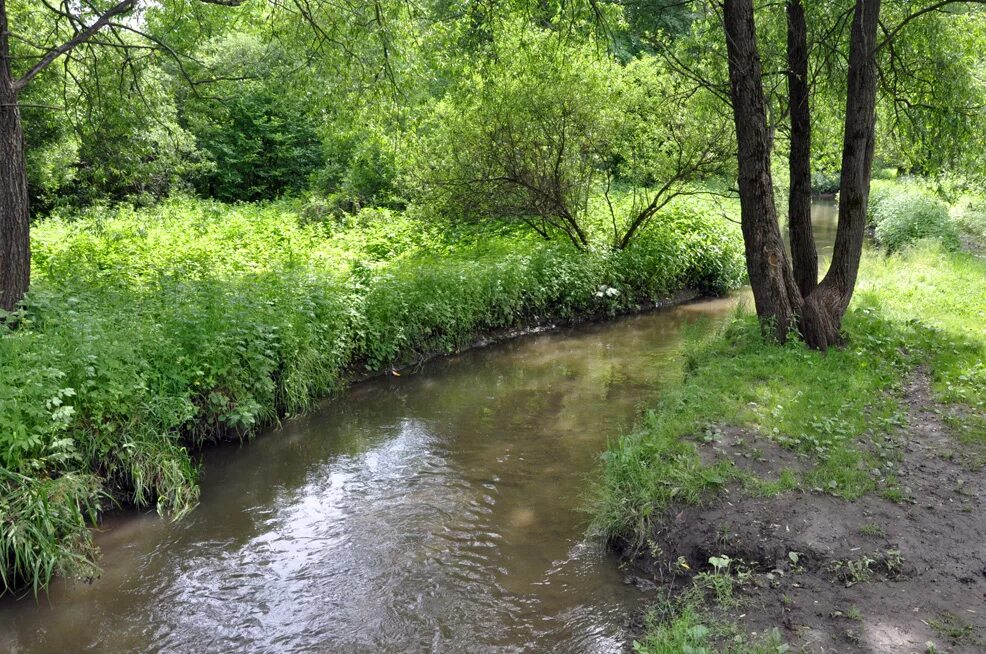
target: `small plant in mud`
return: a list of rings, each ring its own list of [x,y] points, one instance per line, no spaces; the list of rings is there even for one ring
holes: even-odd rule
[[[880,526],[875,523],[868,523],[861,526],[859,531],[862,535],[874,537],[882,537],[886,535],[885,530]]]
[[[855,584],[870,581],[875,572],[881,571],[889,578],[895,578],[903,574],[903,564],[904,560],[899,551],[894,549],[890,549],[870,556],[864,556],[858,559],[836,560],[829,565],[829,569],[839,581],[850,587]]]
[[[804,571],[804,565],[802,561],[803,554],[796,551],[790,551],[788,554],[788,558],[791,564],[790,568],[792,573],[796,574]]]
[[[928,621],[927,625],[942,637],[947,639],[956,644],[970,641],[974,633],[974,627],[949,612],[943,612],[934,618]]]
[[[730,534],[732,529],[731,525],[723,523],[717,526],[716,533],[716,543],[721,546],[727,546],[731,540]]]
[[[862,614],[859,608],[855,606],[851,606],[847,611],[836,610],[831,613],[829,617],[834,618],[844,618],[853,621],[858,622],[862,620]]]
[[[724,607],[734,607],[739,603],[734,596],[734,589],[751,583],[753,579],[753,572],[744,562],[724,555],[710,557],[708,562],[713,570],[701,572],[695,575],[693,588],[699,591],[709,593],[714,599],[717,605]]]
[[[878,561],[880,565],[884,570],[888,577],[894,578],[903,574],[903,559],[899,550],[891,549],[884,552]]]
[[[876,561],[869,557],[864,557],[855,560],[849,559],[836,561],[831,564],[829,569],[839,581],[850,587],[858,583],[869,581],[872,576],[872,571],[871,567]]]

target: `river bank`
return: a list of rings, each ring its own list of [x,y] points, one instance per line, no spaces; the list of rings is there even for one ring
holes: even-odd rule
[[[598,541],[586,539],[586,494],[608,440],[632,426],[643,407],[680,382],[679,358],[685,333],[727,319],[735,310],[736,297],[698,300],[656,311],[534,333],[430,361],[419,370],[369,379],[242,444],[218,444],[203,450],[199,506],[182,521],[164,521],[151,512],[120,511],[105,517],[93,539],[102,552],[100,577],[89,585],[57,578],[40,601],[0,599],[0,650],[28,654],[83,649],[109,654],[133,652],[251,652],[275,647],[284,652],[340,651],[367,652],[616,652],[626,638],[625,619],[643,600],[613,557]]]
[[[874,252],[865,257],[859,289],[846,323],[847,347],[821,355],[794,343],[781,347],[763,344],[751,318],[738,319],[722,333],[693,343],[685,359],[685,381],[677,392],[663,398],[637,432],[620,440],[607,453],[597,524],[631,563],[634,584],[651,590],[657,602],[649,616],[641,616],[636,646],[644,654],[685,651],[747,653],[788,651],[979,652],[986,632],[986,564],[981,547],[986,451],[986,368],[986,262],[972,254],[925,245],[889,256]]]
[[[567,243],[539,240],[522,231],[470,226],[453,228],[382,210],[366,210],[346,224],[314,222],[282,205],[227,205],[177,200],[147,211],[118,210],[44,223],[34,229],[34,283],[23,309],[7,317],[0,339],[4,376],[0,384],[0,431],[2,435],[0,567],[5,588],[28,585],[39,591],[55,574],[94,575],[96,554],[86,524],[111,502],[156,507],[163,515],[182,516],[200,500],[194,452],[210,442],[248,438],[260,428],[309,409],[317,399],[341,390],[349,380],[463,348],[484,334],[498,334],[551,320],[593,319],[635,311],[689,290],[718,294],[738,285],[742,277],[741,247],[735,228],[696,205],[681,205],[627,250],[578,252]]]

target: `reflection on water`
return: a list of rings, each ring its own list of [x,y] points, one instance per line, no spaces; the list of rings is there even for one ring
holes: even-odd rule
[[[836,234],[838,213],[838,205],[834,200],[826,198],[815,198],[811,206],[811,218],[813,229],[813,234],[818,254],[820,266],[820,274],[824,274],[826,266],[831,259]],[[783,217],[781,227],[781,232],[790,255],[789,236],[786,221],[786,217]]]
[[[104,553],[104,575],[92,585],[57,582],[46,599],[0,602],[0,650],[15,652],[554,652],[616,652],[623,646],[623,620],[640,606],[640,594],[624,582],[615,561],[583,537],[588,516],[580,512],[600,451],[681,373],[676,357],[683,324],[704,316],[717,320],[731,312],[734,299],[697,302],[664,312],[525,338],[429,364],[419,375],[364,382],[309,416],[296,419],[244,446],[216,448],[205,455],[201,506],[186,520],[171,525],[151,515],[118,515],[106,520],[97,539]]]

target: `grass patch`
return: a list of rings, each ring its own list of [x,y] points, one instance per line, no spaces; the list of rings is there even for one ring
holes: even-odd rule
[[[952,643],[959,644],[971,641],[976,629],[971,625],[950,613],[945,612],[929,620],[928,624],[938,635],[951,641]]]
[[[765,634],[752,635],[742,632],[736,624],[714,611],[699,594],[691,592],[677,601],[668,602],[663,606],[650,612],[646,620],[646,635],[632,644],[637,654],[680,654],[684,652],[695,654],[781,654],[789,650],[777,628]]]
[[[901,401],[904,382],[910,372],[923,364],[931,373],[935,398],[961,413],[957,435],[968,443],[979,439],[986,396],[986,262],[968,254],[948,252],[930,244],[893,255],[868,254],[864,260],[859,291],[844,323],[848,343],[845,348],[818,354],[794,339],[784,346],[763,342],[755,317],[739,314],[723,332],[693,338],[685,357],[683,382],[664,396],[635,431],[614,443],[604,455],[604,470],[596,508],[596,525],[604,535],[642,544],[671,502],[697,502],[731,480],[747,476],[726,464],[702,465],[695,440],[712,424],[735,425],[755,432],[805,456],[812,465],[795,480],[792,473],[773,484],[762,483],[762,492],[771,493],[798,486],[851,500],[874,490],[899,501],[905,500],[891,471],[896,457],[893,435],[907,420]]]

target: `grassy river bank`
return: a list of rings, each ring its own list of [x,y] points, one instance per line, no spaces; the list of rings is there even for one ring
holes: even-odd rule
[[[596,527],[627,559],[637,582],[660,596],[639,625],[636,651],[648,654],[679,652],[890,651],[980,651],[986,635],[986,612],[981,611],[986,569],[981,543],[986,485],[982,472],[986,457],[986,259],[958,249],[957,229],[901,212],[901,187],[875,192],[891,200],[893,252],[874,249],[864,257],[859,286],[845,322],[846,346],[821,355],[793,340],[783,347],[763,342],[754,317],[740,313],[723,331],[694,338],[684,360],[681,385],[648,412],[642,424],[606,451],[596,507]],[[968,243],[981,243],[983,220],[962,232]]]

